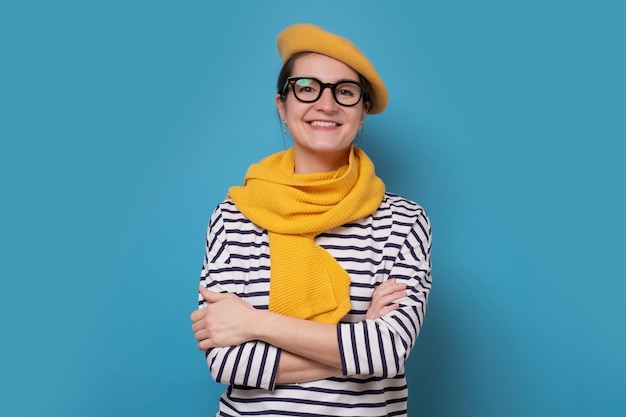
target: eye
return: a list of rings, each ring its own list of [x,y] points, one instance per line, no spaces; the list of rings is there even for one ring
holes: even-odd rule
[[[340,89],[342,90],[338,90],[338,94],[344,96],[348,97],[352,97],[355,95],[354,91],[353,91],[349,89]]]
[[[361,91],[360,87],[356,84],[349,83],[345,83],[337,86],[336,93],[338,96],[347,97],[356,97],[360,95]]]
[[[312,94],[317,92],[318,90],[318,86],[315,80],[304,78],[296,81],[295,86],[298,93],[307,94]]]

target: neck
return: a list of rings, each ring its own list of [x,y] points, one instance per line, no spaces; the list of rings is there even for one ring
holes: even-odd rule
[[[294,172],[296,174],[305,174],[329,172],[335,171],[343,166],[348,164],[351,148],[348,148],[340,151],[319,153],[312,153],[300,150],[297,146],[294,150],[295,163]]]

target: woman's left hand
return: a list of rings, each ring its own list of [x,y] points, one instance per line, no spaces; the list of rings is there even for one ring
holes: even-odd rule
[[[199,350],[205,350],[216,347],[234,346],[253,339],[252,329],[255,324],[254,318],[255,308],[234,294],[213,292],[200,285],[200,293],[209,304],[207,307],[195,311],[191,314],[192,326]]]
[[[373,292],[371,304],[366,314],[366,320],[375,320],[387,314],[391,311],[396,310],[399,306],[396,301],[407,296],[406,289],[406,284],[396,282],[396,278],[392,278],[379,285]]]

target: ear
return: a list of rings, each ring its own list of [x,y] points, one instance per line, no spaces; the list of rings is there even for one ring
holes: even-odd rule
[[[279,94],[277,94],[275,98],[275,103],[279,113],[281,119],[284,120],[286,119],[286,112],[285,101],[283,97]]]
[[[362,115],[361,113],[360,123],[363,124],[365,118],[368,112],[371,107],[371,103],[367,102],[365,102],[363,108]]]
[[[367,114],[372,107],[372,102],[370,101],[364,101],[364,115]]]

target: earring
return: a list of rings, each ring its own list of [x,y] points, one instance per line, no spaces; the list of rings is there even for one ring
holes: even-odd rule
[[[288,131],[288,127],[286,121],[284,120],[282,120],[283,124],[283,132],[286,136],[289,132]]]

